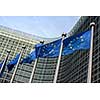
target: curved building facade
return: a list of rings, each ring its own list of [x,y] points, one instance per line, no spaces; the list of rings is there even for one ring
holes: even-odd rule
[[[88,68],[89,62],[89,50],[79,50],[81,51],[76,51],[75,53],[62,57],[62,59],[59,72],[58,78],[57,82],[66,83],[86,83],[87,81]],[[79,21],[76,24],[71,31],[72,36],[73,34],[77,34],[86,30],[90,28],[90,24],[91,22],[95,22],[96,26],[95,25],[95,30],[93,38],[93,51],[92,68],[92,83],[99,83],[100,81],[100,44],[99,46],[100,42],[100,34],[99,36],[100,30],[100,17],[98,16],[99,17],[93,16],[85,16],[81,17]]]
[[[89,50],[79,50],[81,51],[77,51],[72,54],[64,56],[62,56],[58,75],[57,80],[58,83],[86,83],[87,81],[88,66],[89,60]],[[27,35],[25,36],[23,32],[14,31],[6,28],[5,27],[1,27],[0,30],[0,45],[1,43],[0,50],[1,55],[0,57],[0,61],[5,58],[7,49],[11,49],[11,52],[8,60],[12,59],[15,55],[17,53],[21,51],[22,47],[22,45],[26,45],[26,48],[22,57],[22,58],[26,56],[32,49],[33,51],[33,46],[41,40],[45,40],[47,42],[45,43],[52,41],[56,39],[46,39],[39,37]],[[77,34],[86,30],[90,28],[90,24],[91,22],[95,22],[96,23],[96,27],[94,35],[94,41],[93,54],[93,58],[92,77],[92,82],[100,82],[100,55],[100,45],[99,47],[100,39],[99,33],[100,31],[100,17],[98,16],[82,16],[70,32],[69,35]],[[39,58],[37,61],[36,67],[34,71],[34,74],[32,78],[32,83],[52,83],[54,79],[55,72],[58,58]],[[16,73],[14,77],[13,83],[28,83],[34,66],[34,62],[33,60],[32,64],[23,64],[18,66]],[[3,75],[0,79],[0,82],[3,83],[9,83],[11,79],[15,66],[11,72],[6,71],[8,70],[6,68],[5,71]]]
[[[8,58],[7,63],[12,59],[14,58],[16,54],[20,53],[22,50],[23,45],[27,46],[26,47],[24,51],[21,59],[22,59],[34,49],[34,45],[40,42],[40,40],[44,40],[46,44],[47,43],[51,41],[55,40],[55,38],[53,39],[49,39],[35,36],[31,34],[29,34],[19,31],[15,30],[2,26],[0,26],[0,62],[2,62],[5,58],[7,54],[7,50],[11,50],[10,54]],[[14,76],[13,83],[28,83],[32,72],[32,70],[34,66],[34,62],[33,60],[32,64],[21,64],[23,65],[19,64],[19,65],[16,72]],[[12,71],[8,72],[7,68],[5,67],[4,73],[3,74],[1,78],[0,76],[0,82],[3,83],[9,83],[11,79],[15,69],[15,66]],[[46,63],[45,59],[43,60],[39,60],[42,61],[38,63],[41,65],[39,65],[40,67],[43,66],[44,60]],[[39,75],[37,76],[33,76],[38,78],[35,79],[38,80]],[[40,72],[41,76],[42,78],[42,75]],[[38,82],[42,82],[41,80]],[[41,71],[42,73],[42,70]],[[35,80],[34,81],[35,83]]]

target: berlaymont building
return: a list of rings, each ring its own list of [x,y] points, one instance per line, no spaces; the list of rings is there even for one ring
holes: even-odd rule
[[[0,26],[0,62],[5,58],[7,54],[7,50],[11,50],[8,59],[7,63],[8,62],[13,58],[14,58],[17,53],[21,52],[23,48],[22,48],[24,44],[27,47],[25,48],[21,59],[22,59],[34,49],[34,45],[40,42],[40,40],[44,40],[46,44],[47,43],[55,40],[59,38],[50,39],[38,37],[30,34],[29,36],[29,34],[15,30],[2,26]],[[57,83],[86,83],[87,81],[88,68],[89,60],[89,50],[79,50],[69,55],[63,56],[62,55],[61,60],[58,74],[57,79]],[[93,50],[92,69],[92,83],[99,83],[100,81],[100,33],[100,17],[98,16],[82,16],[69,33],[69,36],[75,34],[85,31],[90,28],[90,24],[91,22],[95,22],[95,30],[93,38],[94,38],[93,45]],[[53,83],[58,58],[39,58],[38,60],[37,58],[37,62],[31,81],[33,83]],[[1,78],[0,76],[0,82],[3,83],[10,83],[10,82],[12,78],[13,77],[12,83],[28,83],[32,74],[32,72],[34,65],[34,60],[31,65],[26,63],[24,64],[19,64],[15,74],[13,75],[15,68],[14,66],[13,70],[8,72],[6,67],[3,74]]]

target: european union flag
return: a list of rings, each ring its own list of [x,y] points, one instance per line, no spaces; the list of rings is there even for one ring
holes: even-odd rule
[[[36,55],[35,50],[33,51],[27,56],[26,55],[26,59],[25,57],[21,62],[21,65],[23,63],[27,63],[31,64],[33,60],[37,59],[36,58]]]
[[[90,44],[91,34],[90,30],[84,32],[71,36],[70,37],[63,40],[63,48],[62,55],[67,55],[72,53],[76,51],[77,50],[85,49],[89,49],[90,48]],[[58,40],[57,40],[53,42],[40,46],[39,46],[35,48],[36,50],[36,55],[37,59],[39,57],[55,57],[59,56],[60,49],[61,45],[61,39],[60,39]]]
[[[14,66],[15,65],[16,65],[20,56],[20,54],[17,54],[15,58],[11,60],[7,66],[8,70],[11,71]]]
[[[36,58],[38,58],[40,54],[41,50],[41,47],[44,45],[41,43],[39,43],[35,45],[35,49],[36,53],[35,51]]]
[[[38,46],[35,47],[36,51],[36,55],[37,59],[39,57],[55,57],[59,55],[60,48],[61,44],[61,39],[54,41],[50,43]]]
[[[83,50],[81,49],[85,50],[83,49],[89,49],[90,47],[91,31],[90,30],[77,34],[65,39],[63,42],[63,48],[62,55],[67,55],[72,53],[78,50]]]

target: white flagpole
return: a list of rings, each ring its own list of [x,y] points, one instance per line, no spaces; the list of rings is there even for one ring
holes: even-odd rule
[[[92,70],[92,61],[93,49],[93,38],[95,27],[95,23],[93,21],[91,24],[90,22],[91,30],[91,37],[90,48],[89,59],[88,72],[87,79],[87,83],[91,83]]]
[[[59,70],[59,69],[61,58],[63,47],[63,41],[66,36],[66,33],[63,33],[62,36],[61,45],[59,55],[57,64],[55,74],[53,83],[56,83]]]
[[[32,81],[32,80],[34,73],[37,63],[38,59],[36,59],[34,63],[33,69],[31,75],[29,82],[30,84]]]
[[[9,56],[10,52],[10,49],[9,51],[8,49],[7,54],[4,61],[0,70],[0,74],[1,73],[4,67],[5,66]]]
[[[38,60],[38,58],[36,59],[35,60],[32,72],[30,78],[29,83],[33,82],[32,81],[32,79],[34,75],[35,70]],[[43,42],[45,41],[40,41],[41,44],[45,43]]]
[[[12,76],[10,82],[11,83],[12,83],[14,78],[19,64],[24,50],[25,50],[25,45],[24,47],[23,45],[22,50],[21,52],[17,63]]]

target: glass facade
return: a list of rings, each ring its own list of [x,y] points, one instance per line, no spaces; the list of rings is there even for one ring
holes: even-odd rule
[[[27,35],[26,37],[21,36],[22,34],[23,33],[19,33],[20,35],[17,34],[17,31],[16,33],[11,31],[9,33],[8,29],[7,31],[5,27],[4,30],[1,26],[0,28],[0,62],[2,62],[5,58],[7,54],[7,50],[11,50],[10,55],[9,55],[7,63],[12,59],[14,58],[16,54],[20,53],[22,50],[23,45],[27,46],[26,47],[26,49],[24,51],[21,59],[23,59],[23,57],[24,57],[28,54],[29,54],[31,50],[33,50],[34,45],[40,41],[33,40],[30,38],[31,39],[27,39]],[[34,63],[34,62],[31,64],[27,64],[19,65],[17,69],[17,71],[14,78],[13,82],[28,82],[30,77],[31,73]],[[3,83],[9,83],[11,79],[15,66],[12,71],[8,72],[7,68],[6,66],[3,74],[1,78],[0,76],[0,82]]]
[[[82,51],[77,51],[74,53],[73,54],[62,57],[62,59],[59,72],[58,78],[57,82],[66,83],[86,83],[87,81],[88,66],[89,62],[89,50],[80,50]],[[80,19],[75,26],[71,31],[72,34],[76,34],[86,30],[90,28],[90,24],[91,22],[95,22],[96,24],[95,28],[93,45],[94,45],[93,47],[93,51],[92,68],[92,83],[99,83],[100,81],[100,44],[99,46],[100,42],[100,34],[99,36],[100,30],[100,17],[98,16],[99,17],[93,16],[84,16],[80,18]]]
[[[54,78],[55,71],[57,62],[57,58],[39,58],[38,61],[35,71],[32,81],[33,82],[37,82],[35,83],[39,82],[38,83],[44,82],[42,83],[52,83]]]
[[[77,51],[72,54],[64,56],[63,55],[61,59],[60,66],[57,81],[59,83],[86,83],[87,81],[88,66],[89,60],[89,50],[81,50]],[[36,40],[31,36],[31,38],[23,35],[19,36],[17,32],[16,31],[16,35],[13,31],[12,33],[7,30],[0,29],[0,51],[1,55],[0,58],[0,62],[4,59],[7,53],[7,50],[11,49],[10,57],[9,55],[8,61],[12,59],[15,55],[21,51],[23,45],[26,45],[26,48],[23,54],[22,58],[26,56],[33,48],[34,45],[40,41]],[[100,82],[100,34],[99,36],[100,28],[100,17],[98,16],[82,16],[70,32],[70,35],[77,34],[86,30],[90,28],[90,24],[91,22],[95,22],[96,23],[96,27],[95,29],[93,45],[94,45],[93,50],[93,54],[92,79],[92,83],[95,83]],[[34,74],[32,78],[32,83],[52,83],[54,79],[55,71],[57,63],[58,58],[39,58],[37,62],[37,63]],[[19,65],[13,81],[13,83],[28,83],[31,75],[34,64],[34,60],[32,63],[33,64],[27,64]],[[3,83],[9,83],[11,79],[14,69],[10,72],[7,71],[7,68],[6,68],[3,75],[0,79],[0,82]]]

